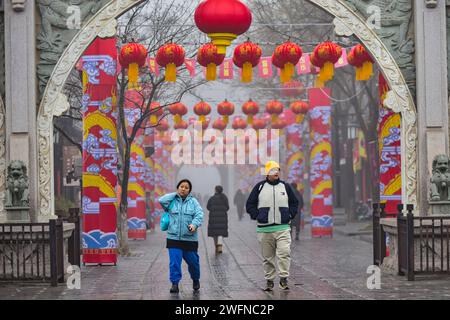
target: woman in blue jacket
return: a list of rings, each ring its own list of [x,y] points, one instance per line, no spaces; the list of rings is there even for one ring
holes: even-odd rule
[[[201,225],[203,221],[203,211],[198,201],[191,195],[192,189],[192,183],[186,179],[179,182],[177,186],[177,192],[164,195],[158,199],[159,202],[165,211],[170,213],[170,221],[167,233],[167,247],[169,251],[170,265],[170,280],[172,284],[170,291],[172,293],[178,293],[179,289],[178,285],[182,277],[182,271],[181,266],[183,258],[188,265],[188,270],[193,281],[193,290],[197,292],[200,288],[200,268],[198,250],[198,229]]]

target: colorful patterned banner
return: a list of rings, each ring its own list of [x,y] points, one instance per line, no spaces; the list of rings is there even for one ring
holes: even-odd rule
[[[386,204],[386,213],[397,213],[397,205],[401,203],[402,199],[401,159],[401,115],[393,112],[382,107],[386,94],[390,90],[383,76],[380,75],[379,83],[380,93],[380,112],[378,129],[379,139],[380,161],[380,202]]]
[[[332,236],[333,232],[333,207],[332,174],[331,118],[331,89],[318,89],[314,88],[309,90],[310,108],[310,124],[311,146],[311,170],[310,174],[311,194],[312,237]]]
[[[287,173],[287,181],[297,183],[299,191],[304,195],[304,186],[305,160],[304,149],[303,136],[305,129],[305,119],[300,123],[294,123],[287,127],[286,143],[287,145],[287,159],[286,163]]]
[[[127,212],[128,226],[128,239],[146,239],[146,214],[145,189],[146,167],[145,158],[143,129],[139,129],[131,146],[130,167],[128,189],[128,208]],[[130,135],[136,122],[141,116],[141,110],[138,106],[142,105],[142,95],[137,91],[129,89],[126,93],[125,105],[124,110],[126,119],[128,135]]]
[[[86,51],[82,58],[83,86],[84,91],[82,111],[83,115],[83,188],[82,204],[83,224],[82,243],[83,263],[117,263],[117,199],[116,195],[118,154],[117,149],[117,134],[116,125],[117,121],[116,104],[116,87],[117,83],[116,76],[117,62],[116,39],[101,39],[97,38]]]

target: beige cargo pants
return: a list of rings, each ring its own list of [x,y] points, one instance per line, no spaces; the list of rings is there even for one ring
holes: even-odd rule
[[[290,264],[291,260],[291,236],[290,229],[271,233],[258,233],[258,240],[261,245],[263,259],[264,257],[263,266],[266,280],[274,280],[276,276],[276,269],[275,264],[277,258],[278,270],[278,274],[280,278],[285,278],[289,277]]]

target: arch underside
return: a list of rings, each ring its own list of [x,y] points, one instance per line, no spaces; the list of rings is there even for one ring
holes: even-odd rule
[[[68,110],[70,106],[67,99],[62,92],[63,86],[72,70],[83,53],[97,36],[104,37],[115,37],[118,17],[135,6],[143,2],[143,0],[112,0],[96,13],[79,32],[66,49],[54,69],[43,96],[39,110],[38,118],[39,160],[39,211],[41,217],[49,217],[53,215],[54,194],[53,189],[53,139],[52,134],[53,118],[62,114]],[[402,119],[402,187],[403,202],[413,204],[418,208],[417,197],[417,122],[416,111],[413,98],[400,69],[387,48],[378,36],[365,22],[361,17],[354,12],[341,0],[307,0],[334,16],[335,32],[341,36],[349,36],[354,35],[363,43],[373,56],[391,88],[385,101],[385,106],[397,113],[401,113]]]

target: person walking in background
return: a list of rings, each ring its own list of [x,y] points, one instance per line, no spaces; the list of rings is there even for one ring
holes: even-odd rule
[[[245,194],[239,188],[234,197],[234,201],[233,201],[237,209],[239,221],[241,221],[242,220],[244,211],[246,198]]]
[[[280,279],[279,286],[281,290],[289,290],[288,284],[291,256],[291,236],[289,223],[298,214],[298,201],[290,185],[280,180],[280,168],[279,164],[273,161],[269,161],[265,166],[266,180],[259,183],[254,187],[247,201],[246,208],[247,212],[253,220],[257,220],[257,229],[258,239],[261,245],[266,283],[265,291],[272,291],[274,286],[274,281],[276,274],[275,260],[278,259],[278,274]]]
[[[228,237],[228,219],[227,212],[229,209],[229,204],[228,199],[223,192],[223,188],[220,186],[215,186],[215,195],[211,197],[208,201],[207,206],[207,210],[209,211],[208,230],[208,237],[213,237],[215,246],[216,254],[222,253],[222,244],[219,244],[219,237],[223,238]]]
[[[294,227],[295,229],[295,240],[299,240],[300,228],[301,230],[302,211],[304,204],[303,198],[302,194],[298,191],[298,185],[295,183],[291,183],[291,186],[294,193],[299,203],[298,208],[298,212],[293,219],[291,225],[291,231],[293,234]]]
[[[197,199],[192,196],[192,183],[186,179],[180,181],[177,186],[177,192],[167,194],[159,198],[158,201],[164,210],[169,213],[170,217],[169,226],[167,232],[167,247],[169,252],[170,266],[170,280],[172,285],[170,293],[179,293],[179,283],[182,277],[182,260],[184,259],[188,266],[188,270],[193,281],[193,290],[197,292],[200,288],[200,267],[198,251],[198,228],[202,225],[204,213]]]

